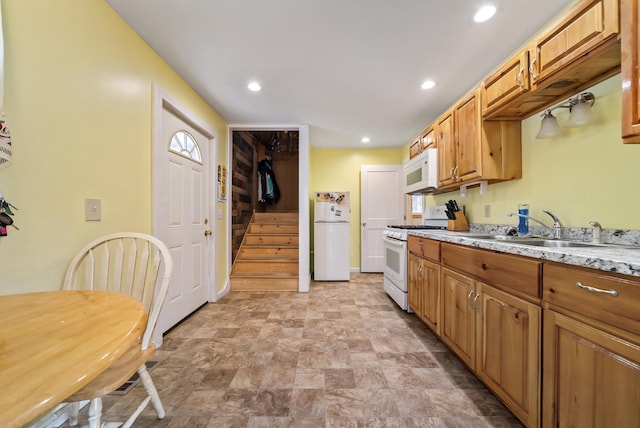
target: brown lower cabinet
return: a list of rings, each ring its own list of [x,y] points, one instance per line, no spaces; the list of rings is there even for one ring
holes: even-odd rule
[[[534,259],[410,236],[409,243],[411,268],[408,276],[415,281],[408,293],[420,293],[415,307],[420,309],[416,313],[424,322],[527,427],[593,427],[640,428],[640,278]],[[427,322],[425,316],[427,312],[437,319]]]
[[[544,314],[544,396],[543,423],[544,427],[578,427],[582,428],[601,427],[632,428],[640,426],[640,347],[617,336],[568,316],[545,309]]]
[[[410,253],[408,259],[409,306],[420,319],[432,330],[437,333],[439,330],[439,322],[440,302],[439,295],[440,289],[439,284],[440,266],[433,262],[421,258]]]
[[[492,390],[523,423],[532,427],[538,426],[539,412],[540,358],[540,307],[447,268],[442,268],[442,315],[441,338],[476,375],[488,388]]]
[[[409,237],[409,301],[414,302],[412,308],[418,316],[505,404],[525,425],[533,427],[539,426],[540,368],[540,330],[541,326],[539,298],[540,262],[534,260],[415,237]]]
[[[543,411],[543,427],[578,427],[582,428],[601,427],[632,428],[640,427],[640,281],[634,278],[552,263],[547,263],[544,268],[543,289],[544,302]]]

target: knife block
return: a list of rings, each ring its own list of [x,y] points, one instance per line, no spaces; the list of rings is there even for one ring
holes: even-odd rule
[[[455,220],[448,220],[448,230],[453,231],[470,231],[469,226],[466,217],[462,211],[454,212]]]

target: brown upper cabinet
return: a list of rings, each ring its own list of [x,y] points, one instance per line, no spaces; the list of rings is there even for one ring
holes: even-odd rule
[[[508,60],[483,82],[483,118],[488,119],[521,119],[552,105],[562,101],[578,92],[607,78],[619,71],[621,61],[619,17],[619,0],[582,0],[575,5],[543,31],[521,52]]]
[[[443,187],[457,183],[454,171],[456,164],[456,147],[454,137],[454,130],[453,126],[454,118],[454,113],[452,108],[438,118],[435,125],[438,151],[438,186]]]
[[[621,9],[622,57],[624,60],[622,63],[622,137],[624,143],[640,143],[640,83],[639,79],[640,61],[640,28],[639,24],[640,20],[640,13],[638,5],[638,0],[621,0]]]
[[[435,134],[434,125],[431,125],[422,132],[420,136],[416,138],[410,146],[410,159],[416,156],[421,153],[428,148],[436,148],[436,139]]]
[[[435,148],[436,146],[436,141],[435,130],[433,125],[430,125],[424,132],[421,137],[422,145],[422,150],[424,150],[428,148]]]
[[[421,138],[418,137],[410,146],[409,152],[410,156],[410,159],[416,156],[422,152],[422,147]]]
[[[436,121],[435,130],[438,153],[438,172],[439,188],[445,189],[478,180],[499,181],[521,178],[521,130],[519,121],[483,121],[481,115],[481,92],[478,88],[471,91]]]

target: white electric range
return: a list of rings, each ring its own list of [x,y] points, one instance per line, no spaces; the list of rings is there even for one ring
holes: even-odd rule
[[[408,281],[407,277],[408,259],[408,251],[407,247],[408,233],[411,230],[446,230],[448,222],[444,206],[433,206],[426,209],[423,215],[423,224],[417,225],[390,225],[383,231],[384,271],[384,288],[388,295],[404,310],[411,312],[408,306]]]

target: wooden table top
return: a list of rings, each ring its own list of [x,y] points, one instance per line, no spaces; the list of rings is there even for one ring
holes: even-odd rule
[[[122,355],[124,351],[139,339],[146,323],[146,310],[135,298],[122,294],[98,291],[54,291],[0,296],[0,427],[22,426],[51,409],[99,375]]]

